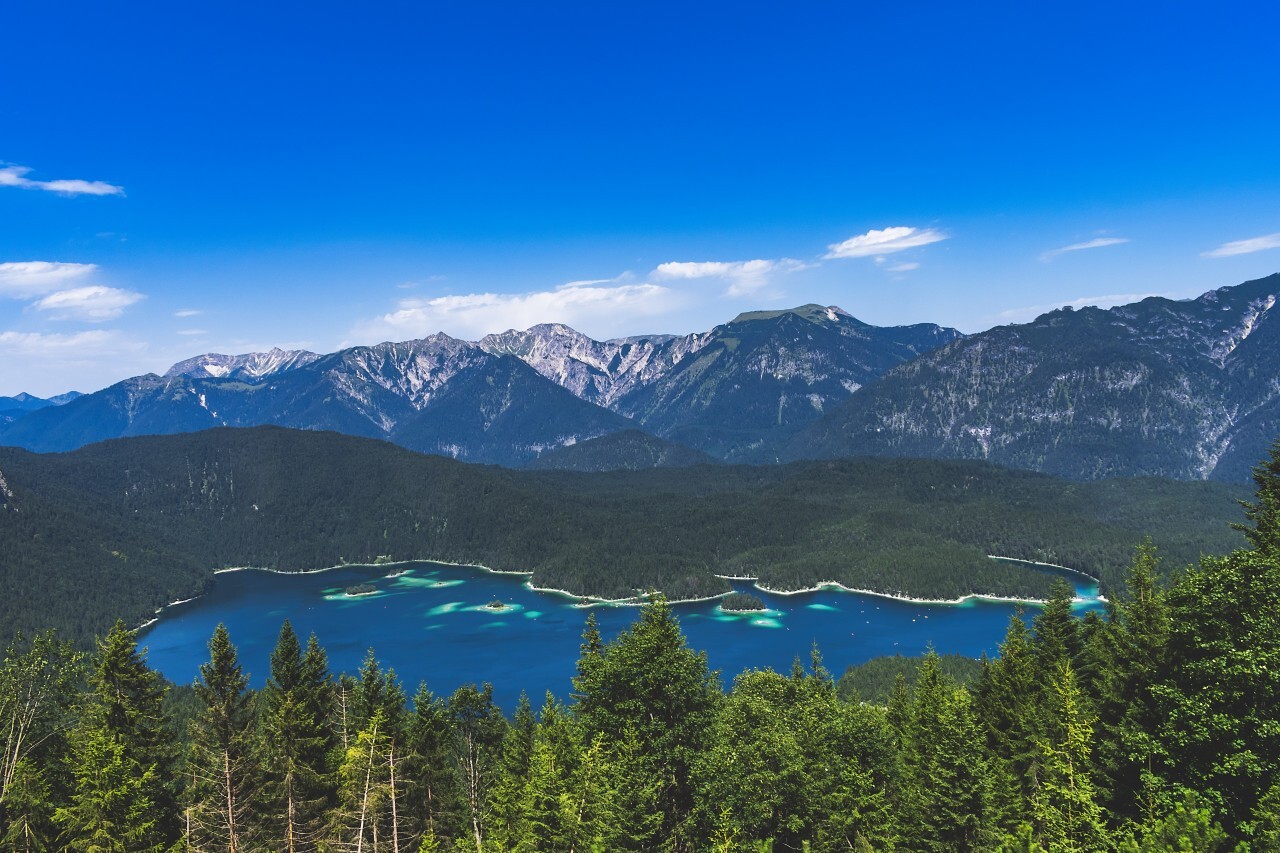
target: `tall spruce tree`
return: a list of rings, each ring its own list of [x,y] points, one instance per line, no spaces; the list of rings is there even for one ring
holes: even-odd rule
[[[943,672],[938,657],[931,647],[921,664],[913,696],[910,717],[902,737],[904,770],[903,832],[910,849],[934,851],[965,851],[981,849],[988,841],[990,801],[989,775],[983,741],[968,690],[954,685]]]
[[[133,633],[119,620],[99,644],[90,679],[90,689],[77,726],[70,734],[71,797],[53,816],[62,829],[62,844],[71,851],[158,851],[165,848],[172,835],[173,802],[165,787],[173,759],[167,736],[163,704],[165,689],[159,676],[147,666]]]
[[[490,789],[494,783],[495,771],[507,725],[500,711],[494,703],[492,685],[486,684],[480,689],[469,683],[458,688],[450,697],[448,705],[453,735],[453,756],[461,777],[462,801],[468,832],[477,852],[483,853],[489,826]]]
[[[1042,732],[1038,700],[1041,691],[1031,635],[1020,613],[1011,616],[999,657],[988,664],[976,689],[975,709],[980,720],[991,759],[993,823],[1004,832],[1011,832],[1030,819],[1030,801],[1035,788],[1035,769],[1038,757],[1035,745]]]
[[[247,690],[248,679],[242,670],[225,625],[219,623],[209,642],[210,660],[200,666],[200,676],[193,688],[202,708],[192,727],[188,771],[192,783],[188,791],[187,815],[190,837],[193,847],[237,853],[254,849],[257,842],[253,793],[258,780],[253,745],[254,695]]]
[[[1138,546],[1127,576],[1126,586],[1115,603],[1115,616],[1110,627],[1112,665],[1100,683],[1097,760],[1106,787],[1105,800],[1111,824],[1151,819],[1161,808],[1154,801],[1163,785],[1153,775],[1159,717],[1151,686],[1168,670],[1168,643],[1171,627],[1165,595],[1158,582],[1160,557],[1149,539]]]
[[[1203,793],[1228,832],[1238,839],[1250,837],[1253,810],[1264,792],[1276,783],[1280,769],[1280,645],[1280,563],[1262,550],[1241,550],[1222,558],[1205,558],[1169,591],[1168,669],[1153,686],[1159,721],[1153,748],[1159,750],[1160,775],[1175,786]]]
[[[524,791],[528,783],[537,721],[526,693],[521,692],[512,721],[502,741],[500,761],[490,793],[491,833],[496,844],[514,849],[523,834],[524,811],[523,806]]]
[[[56,833],[53,804],[50,787],[40,767],[29,758],[21,758],[15,764],[11,775],[4,808],[3,832],[0,836],[0,849],[8,853],[39,853],[52,848]]]
[[[629,754],[644,765],[634,769],[649,778],[639,788],[643,789],[657,783],[661,821],[656,837],[643,840],[646,846],[666,845],[680,850],[685,846],[695,797],[689,768],[706,741],[720,694],[716,675],[708,669],[705,654],[690,651],[669,604],[658,594],[643,607],[638,619],[612,642],[595,652],[589,622],[578,677],[574,679],[575,710],[589,739],[601,734],[617,745],[633,737],[639,750]]]
[[[377,708],[346,751],[340,769],[340,800],[331,825],[331,834],[340,849],[401,851],[411,835],[407,826],[406,781],[404,777],[404,760],[394,727],[383,708]]]
[[[335,743],[329,723],[331,682],[321,651],[312,634],[305,655],[290,623],[285,620],[271,656],[271,674],[261,695],[260,750],[263,765],[262,784],[258,794],[259,812],[263,819],[262,844],[288,853],[317,850],[325,825],[325,811],[333,801],[335,784],[326,763]]]
[[[1045,736],[1038,744],[1040,754],[1038,787],[1033,798],[1033,822],[1038,840],[1048,850],[1064,853],[1090,853],[1106,849],[1107,837],[1091,774],[1092,720],[1082,701],[1070,664],[1063,661],[1050,684]]]
[[[1268,458],[1253,469],[1253,478],[1256,485],[1255,498],[1253,502],[1241,501],[1246,517],[1251,524],[1234,524],[1235,528],[1242,531],[1253,548],[1275,559],[1280,559],[1280,437],[1270,447]]]
[[[422,836],[442,843],[462,835],[462,813],[459,769],[454,758],[454,734],[452,718],[444,700],[434,695],[422,684],[413,698],[413,712],[408,723],[407,776],[409,787],[408,798],[416,805],[418,820],[416,831]]]
[[[1074,666],[1081,652],[1080,622],[1074,616],[1072,609],[1075,595],[1073,587],[1065,580],[1057,578],[1053,581],[1050,597],[1034,620],[1034,651],[1040,683],[1047,686],[1055,676],[1061,664],[1065,662]]]

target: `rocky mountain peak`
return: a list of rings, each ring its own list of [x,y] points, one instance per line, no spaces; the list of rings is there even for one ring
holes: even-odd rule
[[[233,355],[214,353],[203,354],[177,363],[169,368],[164,375],[167,379],[186,375],[195,378],[222,378],[238,373],[248,378],[259,378],[303,366],[321,358],[318,354],[303,350],[285,350],[274,347],[268,351]]]

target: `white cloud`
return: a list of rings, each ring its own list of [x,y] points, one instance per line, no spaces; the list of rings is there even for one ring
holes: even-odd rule
[[[132,291],[95,285],[54,292],[32,304],[35,310],[50,312],[51,318],[59,320],[77,320],[91,322],[102,322],[119,317],[127,307],[134,304],[144,298],[142,294]]]
[[[65,334],[48,334],[8,331],[0,332],[0,353],[19,356],[46,356],[75,355],[89,357],[115,352],[122,340],[119,332],[112,330],[91,330]]]
[[[202,315],[203,311],[198,309],[182,309],[174,312],[173,316],[179,318],[185,318]]]
[[[1130,242],[1129,238],[1107,237],[1100,237],[1091,240],[1068,245],[1044,252],[1039,259],[1046,262],[1059,255],[1066,253],[1121,244]]]
[[[357,327],[353,335],[360,340],[402,340],[424,336],[441,331],[467,339],[476,339],[488,333],[527,328],[538,323],[559,322],[584,330],[612,327],[620,316],[631,318],[664,314],[676,307],[681,298],[669,288],[651,283],[618,283],[614,280],[570,283],[551,290],[513,294],[478,293],[401,299],[396,310]]]
[[[863,234],[852,237],[842,242],[828,245],[829,251],[823,259],[843,259],[885,255],[907,249],[926,245],[948,239],[949,235],[932,228],[921,229],[903,226],[896,226],[883,229],[873,229]]]
[[[1202,257],[1216,258],[1233,256],[1261,251],[1280,247],[1280,232],[1253,238],[1225,243],[1215,249],[1201,253]]]
[[[207,330],[195,328],[187,329],[178,330],[177,334],[183,336],[203,336],[208,334]]]
[[[809,268],[807,264],[791,258],[725,262],[669,262],[658,265],[650,276],[651,280],[661,281],[715,278],[729,282],[725,295],[733,297],[754,293],[766,285],[773,274],[793,272]]]
[[[1005,310],[997,315],[998,319],[1007,322],[1025,322],[1047,312],[1063,307],[1081,308],[1086,306],[1102,308],[1106,308],[1133,303],[1154,296],[1169,297],[1168,293],[1136,293],[1132,294],[1117,294],[1081,297],[1064,303],[1032,306]]]
[[[0,186],[47,191],[69,196],[80,195],[106,196],[111,195],[124,195],[124,188],[101,181],[89,181],[77,179],[62,179],[46,181],[34,180],[25,176],[33,170],[27,167],[12,164],[0,165]]]
[[[148,346],[145,342],[129,338],[117,330],[89,330],[70,333],[45,334],[32,332],[0,331],[0,362],[6,367],[0,374],[4,387],[0,387],[0,395],[26,391],[44,397],[74,389],[88,392],[103,387],[128,376],[141,374],[152,368],[147,357]]]
[[[919,268],[921,263],[915,262],[903,262],[887,266],[885,269],[890,272],[898,273],[911,271]]]
[[[98,266],[91,264],[51,262],[46,261],[0,263],[0,296],[21,299],[37,296],[57,290],[96,272]]]

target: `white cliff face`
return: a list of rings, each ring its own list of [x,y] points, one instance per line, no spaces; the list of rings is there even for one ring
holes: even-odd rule
[[[583,399],[608,408],[615,408],[616,402],[636,388],[651,383],[666,373],[683,358],[701,348],[709,337],[708,333],[682,336],[656,335],[597,341],[563,324],[541,324],[524,331],[511,331],[487,336],[476,344],[490,353],[511,355],[521,359],[541,374]]]
[[[164,375],[166,379],[184,376],[199,378],[213,377],[219,378],[238,373],[248,378],[256,379],[301,367],[320,358],[318,354],[302,350],[284,350],[274,348],[267,352],[236,355],[205,354],[174,364]]]
[[[492,357],[472,344],[440,333],[427,338],[399,343],[385,343],[369,347],[356,347],[334,355],[332,365],[326,365],[326,373],[333,385],[349,399],[371,406],[382,393],[401,400],[414,410],[419,411],[427,407],[436,392],[462,371],[489,361]]]

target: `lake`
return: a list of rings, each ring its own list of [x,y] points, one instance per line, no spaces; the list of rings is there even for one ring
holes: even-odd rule
[[[635,619],[635,606],[600,604],[582,608],[574,597],[528,589],[526,576],[497,574],[475,568],[416,562],[393,567],[348,567],[304,574],[280,574],[250,570],[220,573],[209,595],[170,607],[140,634],[140,644],[149,648],[149,664],[177,683],[190,683],[208,657],[207,642],[218,622],[225,623],[253,686],[262,686],[269,671],[269,657],[282,622],[288,618],[303,641],[313,631],[328,654],[332,671],[357,672],[370,647],[384,666],[393,668],[411,696],[421,680],[437,695],[447,695],[464,682],[493,682],[496,700],[509,711],[523,689],[537,707],[546,691],[568,698],[587,612],[595,612],[603,638],[610,640]],[[769,610],[748,614],[725,614],[714,600],[673,605],[691,647],[706,651],[711,668],[720,670],[725,687],[743,669],[768,667],[786,672],[798,655],[807,665],[812,644],[817,643],[828,667],[836,676],[848,666],[887,654],[917,655],[931,643],[940,654],[994,655],[1018,604],[972,598],[958,604],[925,604],[833,589],[787,595],[762,592],[748,582],[734,582],[735,588],[762,598]],[[1077,588],[1078,612],[1101,607],[1096,583],[1081,575],[1063,573]],[[373,584],[375,593],[350,597],[345,588],[362,583]],[[501,612],[488,607],[495,599],[505,603]]]

